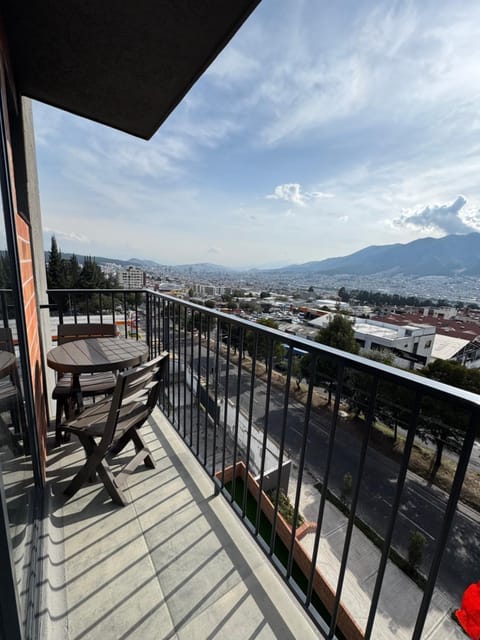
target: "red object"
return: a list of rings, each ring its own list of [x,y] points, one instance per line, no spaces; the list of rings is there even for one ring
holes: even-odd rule
[[[480,582],[469,586],[464,593],[460,609],[455,612],[456,616],[462,627],[472,640],[480,640]]]

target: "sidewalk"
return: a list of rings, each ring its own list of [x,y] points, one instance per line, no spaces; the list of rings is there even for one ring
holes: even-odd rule
[[[392,638],[400,640],[410,640],[423,594],[422,590],[394,564],[389,560],[387,564],[375,620],[372,637],[381,640]],[[364,629],[367,621],[373,591],[381,555],[381,551],[358,529],[354,528],[350,548],[342,594],[342,603],[349,610],[359,626]],[[324,576],[335,589],[337,582],[348,518],[327,501],[325,505],[324,517],[317,559],[317,564]],[[461,629],[451,618],[451,612],[457,605],[448,601],[446,597],[435,591],[432,600],[422,636],[423,640],[465,640],[466,636]],[[300,509],[306,520],[317,522],[321,494],[314,486],[316,480],[305,471],[301,490]],[[292,468],[290,480],[289,497],[294,503],[297,480],[296,468]],[[314,546],[315,533],[309,533],[300,542],[311,554]]]

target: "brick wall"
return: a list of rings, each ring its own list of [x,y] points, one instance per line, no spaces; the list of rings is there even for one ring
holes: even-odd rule
[[[36,423],[43,472],[45,473],[47,424],[46,401],[42,370],[42,364],[39,331],[39,322],[36,297],[29,226],[19,214],[15,215],[16,234],[20,264],[22,290],[25,313],[29,360],[32,376],[32,386],[34,396]]]

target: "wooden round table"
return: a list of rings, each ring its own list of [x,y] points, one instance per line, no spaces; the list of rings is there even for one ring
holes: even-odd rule
[[[148,345],[142,341],[130,340],[120,337],[113,337],[109,338],[93,338],[71,341],[50,350],[47,355],[47,362],[50,367],[62,374],[72,373],[72,382],[71,393],[76,399],[79,410],[83,405],[80,382],[80,374],[112,371],[116,371],[138,365],[145,361],[148,355]]]
[[[71,373],[75,376],[85,373],[91,373],[107,371],[113,371],[139,365],[144,361],[148,354],[148,345],[142,341],[130,340],[118,337],[110,338],[94,338],[71,341],[50,350],[47,355],[47,362],[50,367],[61,373]]]

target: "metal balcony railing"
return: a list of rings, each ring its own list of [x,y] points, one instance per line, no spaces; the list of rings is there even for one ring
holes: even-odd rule
[[[395,561],[419,588],[418,609],[412,613],[412,638],[420,640],[435,591],[440,592],[453,605],[458,604],[464,589],[479,578],[480,554],[477,541],[479,515],[474,505],[464,506],[467,473],[478,473],[472,453],[479,427],[480,396],[316,343],[150,290],[50,290],[52,322],[117,321],[127,337],[147,340],[152,358],[166,348],[170,353],[170,366],[161,408],[214,482],[215,491],[223,493],[326,637],[371,638],[380,603],[389,599],[384,584],[388,564]],[[351,571],[352,542],[358,528],[379,548],[379,557],[362,624],[350,613],[346,587]],[[321,569],[324,520],[333,504],[346,519],[337,548],[338,564],[334,582],[324,579]],[[315,494],[315,515],[300,527],[301,517],[306,508],[305,487]],[[425,480],[417,475],[422,456],[432,460],[431,475]],[[311,543],[308,555],[300,539],[307,530]],[[443,488],[434,486],[441,475]]]

